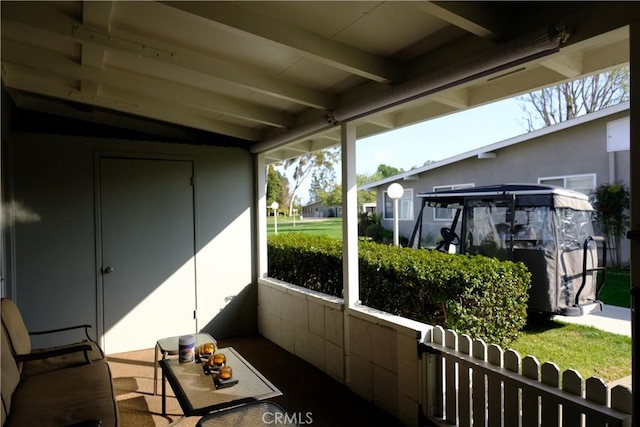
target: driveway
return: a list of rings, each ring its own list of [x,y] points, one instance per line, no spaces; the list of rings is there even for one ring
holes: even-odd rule
[[[609,305],[604,305],[603,311],[581,316],[554,316],[554,320],[559,322],[579,324],[594,327],[609,332],[624,335],[631,337],[631,309]]]

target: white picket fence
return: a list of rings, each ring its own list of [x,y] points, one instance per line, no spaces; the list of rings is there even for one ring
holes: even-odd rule
[[[632,394],[626,386],[616,386],[610,390],[600,378],[589,378],[585,382],[579,373],[571,369],[563,372],[553,363],[540,364],[535,357],[528,356],[523,358],[513,350],[506,351],[495,345],[488,346],[481,340],[473,340],[465,335],[458,335],[453,331],[435,327],[425,341],[420,344],[424,371],[423,400],[423,413],[431,421],[452,425],[480,427],[579,426],[593,427],[608,426],[631,426]]]

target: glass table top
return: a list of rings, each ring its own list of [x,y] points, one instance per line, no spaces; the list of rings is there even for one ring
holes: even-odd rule
[[[296,414],[287,414],[282,407],[271,402],[258,402],[206,415],[198,421],[197,427],[264,427],[269,425],[273,425],[279,427],[297,427],[296,419],[302,417]],[[303,420],[310,424],[312,421],[311,415],[303,415],[307,417]]]
[[[224,388],[216,389],[212,375],[205,375],[202,363],[179,363],[178,359],[173,358],[160,361],[161,367],[178,400],[183,411],[186,416],[203,415],[213,411],[270,398],[281,395],[280,391],[235,350],[231,347],[218,349],[218,352],[225,354],[227,361],[227,365],[233,368],[233,380],[238,380],[237,384]]]

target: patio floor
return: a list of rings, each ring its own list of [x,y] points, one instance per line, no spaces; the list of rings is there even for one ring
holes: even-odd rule
[[[232,346],[237,350],[267,378],[282,391],[283,395],[270,400],[285,408],[289,414],[310,414],[312,422],[306,422],[314,427],[325,426],[330,427],[353,426],[381,426],[396,427],[402,424],[382,410],[367,402],[310,364],[295,356],[261,336],[253,336],[219,340],[219,346],[224,347]],[[179,419],[182,413],[176,399],[168,385],[167,412],[166,418],[161,415],[161,395],[153,396],[153,371],[154,349],[148,349],[139,351],[109,355],[108,360],[114,380],[122,427],[166,426],[170,423]],[[199,418],[191,417],[183,420],[179,425],[186,427],[195,426]],[[158,385],[159,394],[161,389]]]

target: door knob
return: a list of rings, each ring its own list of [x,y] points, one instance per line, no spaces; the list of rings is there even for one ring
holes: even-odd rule
[[[109,266],[105,266],[107,267],[103,267],[101,271],[104,274],[109,274],[113,272],[114,271],[113,267]]]

